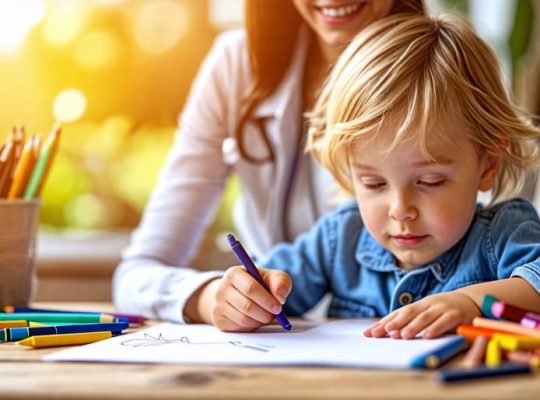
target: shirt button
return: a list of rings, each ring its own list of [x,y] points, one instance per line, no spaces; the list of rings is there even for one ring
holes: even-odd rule
[[[398,300],[400,305],[403,306],[410,304],[413,300],[413,297],[411,293],[409,292],[402,292],[399,296]]]

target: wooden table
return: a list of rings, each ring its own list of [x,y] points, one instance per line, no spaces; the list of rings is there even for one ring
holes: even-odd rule
[[[433,372],[416,370],[404,371],[306,367],[242,367],[88,363],[62,363],[40,362],[42,356],[58,349],[27,349],[12,343],[1,343],[0,348],[0,398],[5,399],[172,399],[186,398],[235,399],[287,399],[291,398],[320,399],[362,398],[371,399],[512,399],[540,399],[540,374],[533,374],[446,385],[437,384]],[[111,310],[110,304],[81,304],[42,304],[38,306],[64,309]]]

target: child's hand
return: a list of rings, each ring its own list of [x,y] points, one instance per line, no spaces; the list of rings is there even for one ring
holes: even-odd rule
[[[410,339],[415,338],[417,334],[421,333],[422,337],[430,339],[437,337],[448,331],[452,330],[460,324],[470,323],[474,317],[481,316],[481,311],[470,297],[458,291],[438,294],[430,296],[394,311],[366,330],[364,334],[369,337],[383,337],[387,335],[396,339]]]
[[[208,285],[208,291],[202,295],[212,299],[206,303],[210,305],[209,321],[221,330],[226,331],[248,332],[253,331],[264,325],[272,323],[274,319],[274,315],[279,313],[292,287],[292,282],[289,276],[285,272],[260,268],[258,269],[264,281],[270,290],[271,294],[262,286],[241,266],[236,266],[228,269],[222,279],[217,280]]]

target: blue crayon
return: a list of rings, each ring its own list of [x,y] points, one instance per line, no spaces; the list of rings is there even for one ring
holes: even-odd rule
[[[457,336],[442,346],[434,350],[420,356],[419,356],[412,360],[411,367],[416,368],[424,368],[433,369],[438,367],[468,347],[467,339],[463,336]]]
[[[110,323],[98,323],[76,324],[51,326],[29,327],[24,327],[8,328],[0,330],[0,341],[18,341],[31,336],[73,333],[81,333],[92,332],[109,331],[116,334],[129,327],[129,322],[112,322]]]
[[[530,365],[506,363],[495,368],[483,366],[478,368],[470,369],[447,369],[438,371],[437,377],[438,381],[445,383],[455,382],[467,380],[487,378],[499,376],[529,373],[533,371]]]

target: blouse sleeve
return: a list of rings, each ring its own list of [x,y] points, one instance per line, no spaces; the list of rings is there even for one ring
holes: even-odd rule
[[[122,261],[116,270],[113,279],[113,299],[116,306],[126,312],[140,313],[149,317],[179,322],[183,322],[183,309],[187,300],[199,287],[214,277],[220,276],[220,272],[201,272],[188,268],[187,264],[195,254],[205,230],[212,221],[230,169],[223,161],[221,150],[222,143],[229,133],[231,110],[239,104],[238,81],[245,75],[242,70],[245,59],[245,37],[237,32],[229,32],[218,38],[201,67],[195,80],[180,120],[180,129],[159,177],[158,182],[146,207],[140,224],[132,235],[130,244],[123,253]]]

